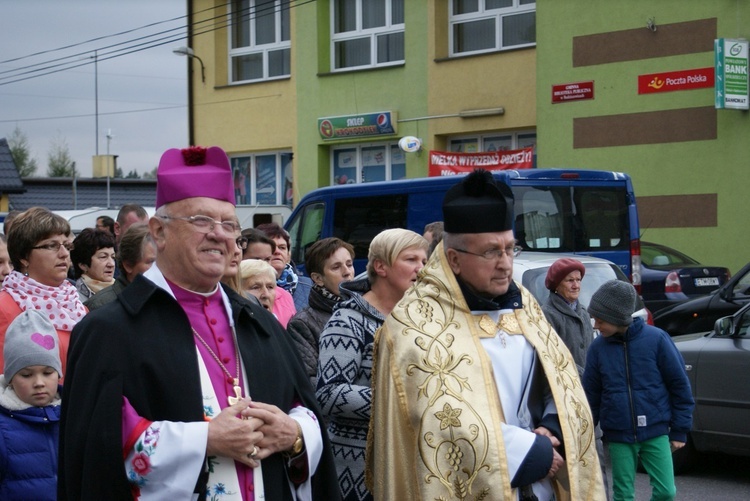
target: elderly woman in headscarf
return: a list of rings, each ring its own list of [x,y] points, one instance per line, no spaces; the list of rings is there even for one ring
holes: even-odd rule
[[[336,237],[330,237],[315,242],[308,248],[305,258],[305,269],[314,283],[309,296],[308,306],[296,314],[289,322],[287,330],[295,342],[313,387],[317,384],[317,370],[320,336],[336,305],[341,299],[339,286],[342,282],[350,280],[354,277],[353,261],[355,253],[351,245]]]
[[[31,308],[41,311],[51,320],[58,334],[60,355],[64,375],[71,331],[87,312],[76,289],[67,279],[68,270],[70,266],[70,252],[73,247],[70,227],[66,219],[41,207],[34,207],[18,215],[8,233],[8,249],[14,268],[4,280],[0,294],[0,365],[3,364],[2,356],[5,334],[9,324],[24,311]]]

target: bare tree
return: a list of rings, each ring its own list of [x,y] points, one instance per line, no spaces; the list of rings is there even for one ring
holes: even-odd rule
[[[27,136],[17,125],[8,139],[8,144],[14,162],[20,177],[29,177],[34,176],[38,168],[36,159],[31,158],[31,154]]]
[[[51,148],[48,157],[48,166],[47,175],[50,177],[73,177],[75,173],[75,163],[70,155],[69,148],[65,139],[59,136],[56,140],[52,142]]]

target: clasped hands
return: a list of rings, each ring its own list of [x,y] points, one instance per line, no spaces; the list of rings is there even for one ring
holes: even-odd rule
[[[207,454],[229,457],[252,468],[259,466],[259,461],[275,453],[289,450],[296,440],[298,431],[296,421],[276,406],[253,401],[249,398],[244,398],[233,405],[225,408],[209,422]]]
[[[551,467],[547,475],[547,478],[551,478],[555,476],[559,469],[563,466],[565,461],[557,449],[561,444],[559,440],[545,427],[539,427],[533,430],[534,433],[545,436],[549,438],[553,447],[553,458]]]

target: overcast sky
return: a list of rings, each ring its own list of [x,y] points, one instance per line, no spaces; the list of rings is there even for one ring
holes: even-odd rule
[[[32,156],[39,165],[36,176],[46,176],[49,152],[53,143],[66,143],[81,177],[91,177],[92,156],[97,152],[96,105],[98,101],[98,154],[107,154],[107,134],[110,130],[109,153],[118,155],[117,164],[126,173],[135,168],[141,174],[156,167],[162,152],[170,147],[187,147],[187,57],[174,55],[172,49],[185,45],[186,0],[0,0],[0,137],[9,137],[16,125],[27,135]],[[98,51],[98,72],[92,64],[62,71],[50,66],[93,62],[94,49]],[[137,51],[136,45],[142,43],[155,47]],[[95,73],[98,74],[98,99],[96,99]],[[130,54],[112,57],[127,51],[136,51]],[[26,57],[39,52],[44,54]]]

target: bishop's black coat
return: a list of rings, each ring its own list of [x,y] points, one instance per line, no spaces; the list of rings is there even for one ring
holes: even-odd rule
[[[132,493],[125,472],[122,445],[122,395],[126,396],[139,415],[153,421],[204,421],[203,406],[196,349],[188,318],[178,303],[167,293],[140,275],[121,294],[116,301],[87,315],[73,330],[63,391],[59,454],[58,495],[59,500],[132,500]],[[260,306],[249,302],[225,287],[231,305],[241,354],[248,378],[249,394],[255,401],[276,405],[287,413],[297,401],[314,412],[322,420],[315,396],[298,355],[287,334],[273,316]],[[326,501],[340,499],[337,477],[327,434],[323,426],[324,452],[313,480],[313,499]],[[266,500],[292,500],[287,481],[285,461],[280,453],[263,460],[263,472]]]

